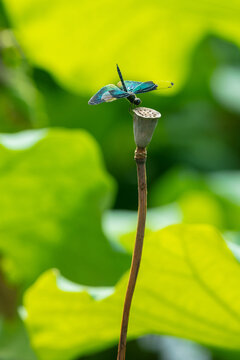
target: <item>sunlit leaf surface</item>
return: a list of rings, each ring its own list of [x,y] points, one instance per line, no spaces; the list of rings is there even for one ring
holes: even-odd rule
[[[168,334],[188,338],[213,347],[237,351],[240,351],[240,266],[217,231],[210,226],[198,225],[173,225],[157,232],[149,233],[146,237],[143,258],[138,283],[134,297],[129,329],[129,338],[149,333],[160,334]],[[27,292],[25,296],[25,304],[28,314],[26,321],[33,345],[38,355],[40,360],[66,360],[75,358],[79,355],[93,352],[117,342],[120,326],[122,308],[128,273],[116,286],[115,293],[100,300],[96,298],[97,289],[72,289],[68,291],[61,284],[58,272],[52,270],[42,275],[39,279]]]
[[[12,149],[0,145],[0,196],[1,200],[0,217],[0,249],[2,256],[2,265],[9,278],[16,283],[30,284],[44,270],[54,267],[61,269],[62,273],[70,279],[77,282],[95,285],[106,284],[110,285],[115,283],[129,264],[129,257],[124,254],[114,251],[102,232],[101,225],[101,213],[111,204],[114,187],[113,179],[106,173],[98,146],[90,135],[83,131],[76,131],[55,129],[41,132],[27,132],[10,136],[1,136],[0,141]]]
[[[29,58],[33,63],[50,71],[63,84],[70,88],[80,92],[88,91],[90,94],[101,86],[117,80],[115,65],[117,61],[121,66],[126,78],[134,80],[170,80],[176,82],[178,88],[183,82],[188,72],[188,66],[191,52],[195,44],[207,33],[214,33],[240,44],[240,32],[239,22],[240,10],[240,4],[238,0],[212,0],[201,2],[171,0],[159,2],[155,0],[145,1],[124,0],[115,5],[109,0],[99,1],[53,0],[49,1],[43,0],[4,0],[5,4],[15,27],[17,36]]]

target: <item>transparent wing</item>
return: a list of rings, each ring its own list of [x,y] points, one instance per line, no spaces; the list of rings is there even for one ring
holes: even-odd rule
[[[139,85],[143,83],[141,82],[134,81],[128,80],[124,81],[124,82],[128,91],[131,92],[132,92],[134,88],[135,88]],[[122,87],[121,81],[119,81],[117,85],[120,89],[124,89]]]
[[[157,82],[157,89],[155,90],[168,89],[166,88],[171,88],[175,85],[174,84],[173,82],[160,80],[160,81]]]
[[[110,84],[108,85],[107,85],[102,88],[94,95],[92,97],[88,102],[88,104],[92,105],[96,105],[105,102],[110,102],[115,100],[119,98],[123,98],[129,96],[129,93],[125,92],[115,85],[111,84]]]

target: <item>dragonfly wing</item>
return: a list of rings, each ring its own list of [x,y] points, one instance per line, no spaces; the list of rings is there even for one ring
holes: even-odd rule
[[[159,81],[157,84],[152,81],[147,81],[149,82],[144,82],[139,84],[136,88],[133,89],[133,92],[136,94],[148,92],[154,90],[158,90],[163,89],[172,88],[174,84],[172,82],[168,81]]]
[[[134,88],[135,88],[139,85],[143,83],[141,82],[134,81],[128,80],[124,81],[124,82],[128,91],[131,92],[132,92]],[[122,85],[121,82],[122,81],[118,82],[117,86],[121,89],[122,89]]]
[[[136,94],[148,92],[154,90],[156,90],[158,86],[158,85],[151,81],[146,81],[148,82],[143,82],[136,86],[132,91]]]
[[[116,86],[117,85],[110,84],[108,85],[107,85],[102,88],[94,95],[92,97],[88,102],[88,104],[92,105],[96,105],[105,102],[110,102],[115,100],[119,98],[123,98],[129,96],[129,95],[127,92],[123,91]]]

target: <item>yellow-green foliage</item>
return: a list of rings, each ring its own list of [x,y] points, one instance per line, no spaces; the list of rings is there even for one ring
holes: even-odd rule
[[[175,0],[162,1],[150,0],[125,0],[115,3],[110,0],[98,1],[54,0],[48,1],[44,0],[3,0],[15,26],[17,35],[21,39],[21,43],[29,58],[33,63],[50,71],[64,85],[79,92],[87,91],[91,93],[100,87],[116,79],[115,65],[117,61],[122,67],[123,72],[131,80],[154,80],[163,79],[176,82],[176,87],[180,87],[187,73],[191,51],[197,42],[207,33],[218,34],[240,45],[240,29],[239,25],[240,9],[240,4],[238,0],[211,0],[207,1]]]
[[[146,236],[142,263],[135,295],[133,301],[133,305],[129,327],[129,337],[136,337],[140,335],[152,333],[157,334],[168,334],[188,338],[210,346],[217,347],[221,349],[240,350],[240,266],[228,248],[219,233],[213,227],[200,225],[175,225]],[[26,321],[31,340],[40,360],[67,360],[75,358],[77,355],[91,353],[117,342],[119,332],[124,296],[128,275],[127,273],[118,283],[113,294],[101,300],[95,300],[97,289],[85,288],[79,291],[69,291],[59,288],[59,274],[52,270],[42,275],[39,279],[26,293],[24,303],[28,313]]]

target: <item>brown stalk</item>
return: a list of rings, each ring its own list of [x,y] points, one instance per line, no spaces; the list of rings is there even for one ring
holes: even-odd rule
[[[146,219],[147,207],[147,194],[146,171],[146,163],[147,153],[146,148],[137,147],[135,151],[135,159],[137,167],[138,189],[138,220],[136,237],[135,246],[133,254],[127,290],[125,298],[122,320],[120,336],[118,348],[118,353],[117,360],[125,360],[126,345],[127,337],[127,332],[129,319],[129,315],[133,296],[138,274],[141,260],[142,253]]]

